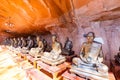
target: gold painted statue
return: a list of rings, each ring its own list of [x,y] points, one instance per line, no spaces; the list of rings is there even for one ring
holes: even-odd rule
[[[21,52],[27,54],[29,51],[27,47],[27,42],[25,38],[23,37],[20,38],[21,42],[21,47],[20,45],[21,49]]]
[[[53,65],[57,65],[62,63],[66,60],[65,57],[62,56],[61,53],[62,52],[60,43],[58,42],[57,42],[56,38],[58,37],[54,36],[52,38],[52,50],[49,52],[44,52],[43,56],[41,58],[42,61],[48,64]]]
[[[43,50],[44,48],[43,43],[40,39],[39,36],[36,37],[37,45],[39,45],[35,48],[31,48],[30,52],[28,53],[30,54],[36,58],[36,59],[42,55],[43,54]]]
[[[15,49],[17,46],[17,42],[16,38],[13,38],[14,44]]]
[[[70,72],[74,73],[80,76],[90,78],[88,79],[99,80],[108,80],[108,67],[104,64],[102,63],[103,61],[102,47],[101,43],[100,43],[93,41],[95,37],[94,33],[93,32],[89,32],[86,36],[87,38],[87,42],[84,42],[81,49],[80,53],[79,58],[73,58],[73,64],[70,70]]]

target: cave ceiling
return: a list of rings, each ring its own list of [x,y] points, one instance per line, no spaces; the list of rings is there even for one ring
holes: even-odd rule
[[[2,35],[7,34],[11,35],[30,34],[43,33],[47,32],[46,27],[47,26],[53,24],[58,24],[57,18],[58,18],[62,15],[72,10],[72,4],[76,4],[75,7],[78,8],[86,4],[91,0],[59,0],[0,0],[0,34]]]
[[[12,35],[17,36],[32,34],[37,34],[39,33],[44,34],[48,32],[49,32],[49,28],[47,30],[47,27],[51,26],[49,27],[55,26],[57,24],[61,24],[58,18],[63,15],[73,10],[74,9],[78,9],[86,5],[89,6],[88,3],[92,2],[90,1],[96,1],[94,0],[0,0],[0,35],[4,36],[5,35]],[[104,14],[95,19],[92,20],[94,21],[103,20],[112,19],[120,17],[119,15],[117,15],[117,11],[119,14],[120,8],[118,8],[114,10],[116,13],[112,14],[108,11],[108,14],[106,15]],[[112,16],[107,15],[110,13],[111,15]],[[104,13],[106,13],[105,11]]]

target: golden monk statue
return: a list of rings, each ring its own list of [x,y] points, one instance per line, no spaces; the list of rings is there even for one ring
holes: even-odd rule
[[[42,41],[41,42],[39,35],[38,37],[37,35],[36,40],[38,46],[35,48],[31,48],[30,52],[29,50],[29,54],[30,54],[36,58],[36,59],[42,55],[43,53],[43,49],[44,47]]]
[[[27,42],[25,38],[22,37],[20,38],[21,42],[21,47],[20,45],[21,49],[21,52],[24,53],[28,53],[29,51],[27,47]]]
[[[16,38],[13,38],[14,44],[15,49],[17,46],[17,42]]]
[[[102,63],[103,61],[102,47],[101,43],[100,43],[93,41],[95,37],[95,36],[93,32],[89,32],[86,36],[87,38],[87,42],[84,42],[81,49],[79,58],[73,58],[73,64],[70,70],[70,72],[77,74],[77,75],[86,77],[90,79],[99,80],[108,80],[108,67]]]
[[[65,61],[66,60],[65,57],[62,56],[61,53],[62,52],[60,43],[58,42],[57,42],[56,38],[58,38],[54,35],[52,38],[52,50],[49,52],[44,52],[44,53],[41,59],[42,61],[47,63],[51,65],[56,65],[61,63]]]
[[[21,39],[21,44],[22,42],[21,47],[21,48],[26,47],[27,43],[25,39],[23,37],[19,38]]]
[[[39,48],[43,49],[44,46],[42,41],[40,40],[39,36],[36,37],[37,43]]]

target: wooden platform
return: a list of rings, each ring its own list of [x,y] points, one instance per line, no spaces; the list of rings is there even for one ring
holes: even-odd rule
[[[37,68],[37,62],[39,59],[38,57],[37,59],[30,55],[31,54],[27,54],[25,55],[27,60],[32,64],[33,64],[34,68]]]
[[[51,66],[47,64],[42,62],[43,61],[37,61],[37,69],[41,70],[42,69],[50,73],[51,75],[52,73],[52,76],[53,80],[59,80],[60,76],[57,75],[59,74],[66,70],[70,65],[70,63],[66,62],[64,62],[64,63],[57,66]]]
[[[52,80],[52,79],[43,73],[36,69],[32,69],[27,71],[28,75],[28,76],[30,79],[31,80]]]
[[[67,71],[66,71],[62,74],[63,80],[87,80],[85,79],[80,77],[75,75],[76,74],[72,74]],[[109,75],[109,80],[116,80],[113,74],[113,73],[110,72]]]
[[[16,53],[17,55],[25,60],[26,60],[26,54],[20,53]]]

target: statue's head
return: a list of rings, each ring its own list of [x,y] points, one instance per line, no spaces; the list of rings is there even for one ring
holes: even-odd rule
[[[21,37],[21,40],[23,40],[23,37]]]
[[[36,40],[39,41],[40,39],[40,37],[38,36],[36,36]]]
[[[17,40],[15,38],[12,39]]]
[[[29,37],[26,39],[31,40],[31,36],[27,36]]]
[[[95,37],[95,36],[94,32],[88,32],[86,35],[86,37],[88,41],[89,42],[93,42],[93,41]]]
[[[10,42],[11,41],[14,39],[10,38]]]
[[[56,34],[55,36],[54,34],[52,37],[52,42],[55,42],[57,38]]]

